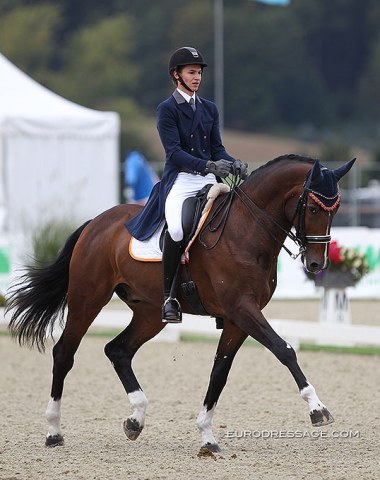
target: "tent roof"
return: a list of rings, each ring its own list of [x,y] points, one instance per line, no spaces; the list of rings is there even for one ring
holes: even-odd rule
[[[77,134],[94,136],[113,135],[119,131],[119,116],[114,112],[101,112],[78,105],[55,94],[32,79],[14,65],[0,53],[0,132],[17,133],[21,131],[31,134],[73,135]]]

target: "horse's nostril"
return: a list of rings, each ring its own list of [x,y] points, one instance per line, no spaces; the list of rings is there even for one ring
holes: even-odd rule
[[[320,263],[314,262],[312,262],[309,267],[309,270],[312,272],[316,272],[320,270],[321,268],[319,264]]]

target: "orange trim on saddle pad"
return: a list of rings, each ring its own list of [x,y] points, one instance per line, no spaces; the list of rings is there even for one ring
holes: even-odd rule
[[[162,262],[162,253],[159,247],[159,239],[161,235],[163,226],[153,235],[155,237],[142,242],[132,237],[129,242],[129,254],[134,260],[144,262]],[[189,250],[200,231],[211,210],[212,204],[207,210],[202,216],[199,222],[196,232],[189,242],[182,257],[181,263],[189,263]],[[144,254],[144,250],[146,247],[146,257]]]
[[[130,257],[137,261],[146,262],[161,262],[162,260],[162,256],[160,257],[153,258],[145,257],[147,258],[135,256],[134,252],[133,254],[133,249],[132,245],[133,241],[137,241],[136,240],[133,236],[130,238],[129,245],[129,253]]]
[[[204,223],[208,216],[211,210],[212,204],[211,204],[209,208],[202,216],[199,223],[196,231],[194,235],[190,241],[189,242],[185,250],[184,255],[185,263],[189,263],[189,250],[198,235],[204,224]]]

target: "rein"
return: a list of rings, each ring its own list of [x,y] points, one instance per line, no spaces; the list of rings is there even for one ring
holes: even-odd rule
[[[199,234],[199,241],[205,249],[211,249],[215,247],[219,241],[224,230],[233,199],[237,196],[253,218],[271,237],[275,241],[285,250],[292,259],[296,259],[305,252],[307,243],[328,243],[332,240],[330,235],[306,235],[305,230],[305,215],[308,196],[312,196],[316,193],[309,188],[310,184],[310,177],[305,182],[302,193],[299,198],[293,218],[292,219],[292,225],[298,213],[298,223],[295,234],[290,230],[288,231],[277,222],[265,211],[258,206],[247,193],[244,192],[239,186],[242,180],[238,174],[234,174],[230,183],[231,191],[224,197],[211,216]],[[287,247],[276,236],[260,218],[264,218],[269,221],[280,230],[299,247],[299,252],[295,254]],[[214,243],[210,246],[202,239],[202,233],[207,229],[213,233],[220,229],[219,235]],[[219,221],[214,226],[213,223],[220,217]],[[337,202],[339,204],[339,196]]]
[[[266,212],[259,207],[257,205],[240,187],[236,187],[236,193],[239,199],[240,199],[256,222],[271,236],[273,240],[280,244],[283,249],[287,252],[292,259],[296,259],[306,251],[306,247],[300,238],[291,231],[289,231],[284,228],[277,222]],[[253,206],[260,214],[260,215],[268,220],[280,230],[289,238],[299,247],[299,252],[296,254],[292,253],[291,250],[286,247],[267,227],[260,219],[256,213],[249,207]],[[297,215],[297,211],[300,207],[302,196],[302,194],[298,203],[295,214],[293,218]]]

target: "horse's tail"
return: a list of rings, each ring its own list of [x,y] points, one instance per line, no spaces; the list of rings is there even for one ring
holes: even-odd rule
[[[16,284],[12,286],[11,291],[6,303],[6,312],[12,311],[11,319],[9,325],[12,336],[16,337],[21,345],[26,345],[30,347],[37,346],[39,351],[44,351],[48,328],[52,337],[55,320],[59,317],[62,326],[65,307],[67,303],[67,294],[69,278],[69,266],[74,248],[83,230],[90,221],[87,221],[70,236],[56,259],[52,264],[41,267],[28,267],[27,272],[18,279]]]

